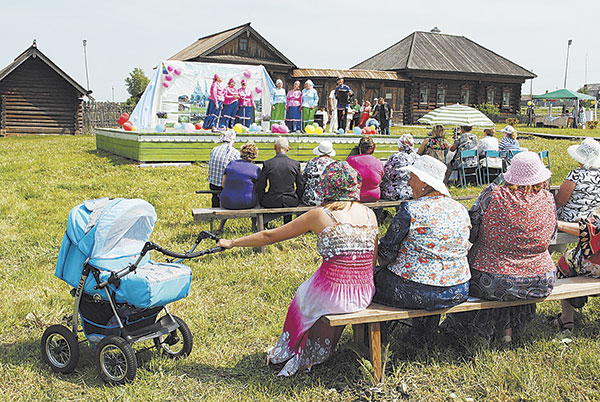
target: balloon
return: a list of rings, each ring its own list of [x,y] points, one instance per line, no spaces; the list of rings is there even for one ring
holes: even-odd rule
[[[344,131],[341,127],[339,130],[338,128],[338,134],[342,135],[343,133],[344,135]]]
[[[185,131],[188,132],[193,132],[195,129],[194,125],[191,123],[186,123],[184,127]]]
[[[369,130],[375,130],[376,126],[375,128],[375,125],[371,125],[369,128],[371,129]]]
[[[175,75],[176,76],[180,76],[182,74],[183,70],[181,67],[175,67],[173,71],[173,72]]]
[[[280,128],[279,130],[279,124],[273,124],[271,127],[272,134],[273,133],[279,133],[280,131],[279,132]]]
[[[243,133],[248,133],[248,128],[246,126],[242,126],[241,131]]]
[[[360,128],[358,127],[354,127],[353,129],[353,133],[357,135],[360,135],[362,132]]]
[[[170,72],[174,71],[173,70],[173,67],[170,65],[167,66],[167,71]]]
[[[174,124],[174,129],[177,130],[181,129],[182,128],[182,124],[178,122]]]
[[[369,130],[370,129],[364,128],[362,130],[362,134],[367,134]]]
[[[309,134],[314,134],[315,132],[315,128],[311,125],[307,125],[305,128],[306,133]]]
[[[202,125],[200,123],[196,123],[195,126],[194,126],[196,130],[200,130],[202,129]]]
[[[369,133],[370,134],[376,134],[377,132],[374,128],[370,130]]]
[[[165,132],[166,129],[164,125],[162,124],[158,124],[155,126],[156,132],[160,133]]]
[[[528,106],[531,106],[532,104],[531,100],[530,102],[529,100],[527,103]]]
[[[129,114],[127,113],[122,113],[119,118],[118,120],[118,124],[121,125],[122,125],[129,120]]]
[[[262,88],[261,88],[257,86],[255,89],[256,93],[259,94],[262,92]]]
[[[233,128],[235,132],[239,134],[240,133],[242,132],[242,127],[244,126],[239,123],[238,123],[236,124],[235,124]]]
[[[171,81],[173,80],[173,76],[171,74],[167,74],[165,77],[165,78],[167,81]]]
[[[131,122],[128,121],[123,124],[123,129],[126,131],[131,131],[133,126]]]
[[[165,88],[169,88],[169,82],[166,82],[166,81],[162,83],[163,87]]]
[[[137,131],[137,127],[136,126],[132,126],[132,131]]]
[[[249,70],[245,70],[243,73],[244,77],[248,79],[251,78],[252,74]]]
[[[315,133],[318,134],[323,134],[323,128],[319,127],[315,129]]]

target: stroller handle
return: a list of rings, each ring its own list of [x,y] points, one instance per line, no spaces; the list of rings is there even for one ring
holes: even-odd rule
[[[222,251],[224,249],[221,247],[215,247],[195,252],[190,252],[180,253],[165,249],[149,241],[152,245],[150,249],[155,250],[163,254],[174,258],[185,259],[190,259],[205,255],[214,253]]]

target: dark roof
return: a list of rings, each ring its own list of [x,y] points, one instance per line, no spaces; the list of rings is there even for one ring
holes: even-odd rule
[[[245,24],[220,32],[199,38],[196,42],[185,48],[168,59],[174,60],[189,61],[200,58],[200,59],[208,57],[222,59],[226,61],[239,61],[246,62],[243,57],[237,56],[228,56],[230,60],[224,55],[211,55],[212,52],[246,32],[249,32],[257,38],[269,49],[281,59],[282,63],[277,63],[265,61],[267,64],[278,65],[296,68],[295,64],[287,58],[250,26],[250,22]],[[256,63],[256,60],[248,58],[248,63]]]
[[[88,96],[88,98],[93,99],[90,95],[93,91],[88,91],[68,75],[54,63],[37,48],[36,40],[34,40],[32,45],[25,51],[15,58],[13,62],[0,71],[0,82],[13,71],[30,58],[38,58],[46,64],[80,93],[83,95]]]
[[[328,69],[319,69],[306,68],[302,69],[296,69],[292,71],[292,78],[299,78],[308,77],[335,78],[342,77],[352,79],[367,79],[382,80],[405,81],[410,81],[406,78],[401,76],[397,73],[393,71],[363,70],[356,69],[354,70]]]
[[[351,69],[400,70],[438,71],[510,76],[527,79],[536,77],[536,75],[520,66],[465,37],[445,34],[417,31],[393,45],[368,59],[356,65]]]

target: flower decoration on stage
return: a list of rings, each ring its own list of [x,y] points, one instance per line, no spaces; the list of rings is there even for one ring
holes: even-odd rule
[[[167,112],[157,112],[156,114],[157,118],[162,119],[166,119],[168,116]]]

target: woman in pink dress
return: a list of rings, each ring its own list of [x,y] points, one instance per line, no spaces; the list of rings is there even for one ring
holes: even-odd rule
[[[233,128],[238,108],[238,100],[239,98],[238,89],[235,88],[235,81],[232,77],[228,82],[228,86],[225,88],[223,105],[222,114],[220,122],[220,126],[222,129]]]
[[[251,119],[252,109],[256,106],[253,97],[252,90],[248,89],[246,80],[241,80],[241,87],[238,91],[239,101],[237,116],[237,121],[241,124],[249,128],[251,124]]]
[[[215,74],[213,78],[213,82],[211,86],[210,91],[208,106],[206,111],[206,115],[203,126],[204,129],[215,129],[218,127],[223,105],[224,97],[224,89],[221,84],[222,80],[218,74]]]
[[[322,315],[356,312],[365,309],[371,302],[374,293],[373,272],[378,231],[375,215],[370,209],[360,204],[359,199],[361,181],[358,173],[345,162],[332,162],[323,172],[320,191],[321,206],[313,209],[287,224],[275,229],[262,231],[255,234],[232,240],[221,239],[217,244],[223,248],[242,247],[257,247],[289,239],[310,231],[317,234],[317,249],[323,260],[319,269],[299,287],[288,310],[282,333],[273,347],[267,351],[268,361],[275,364],[286,363],[278,375],[290,376],[301,370],[309,370],[313,365],[322,363],[331,355],[342,332],[343,327],[331,327],[319,320]]]
[[[360,141],[358,147],[359,155],[351,155],[347,158],[347,162],[359,173],[362,179],[362,183],[360,197],[360,202],[374,202],[380,200],[380,186],[384,173],[384,166],[382,162],[372,155],[375,149],[375,144],[371,136],[363,136]]]
[[[300,132],[302,128],[301,113],[302,96],[302,92],[300,89],[300,81],[295,81],[293,85],[293,89],[287,93],[286,110],[286,124],[290,132]]]

